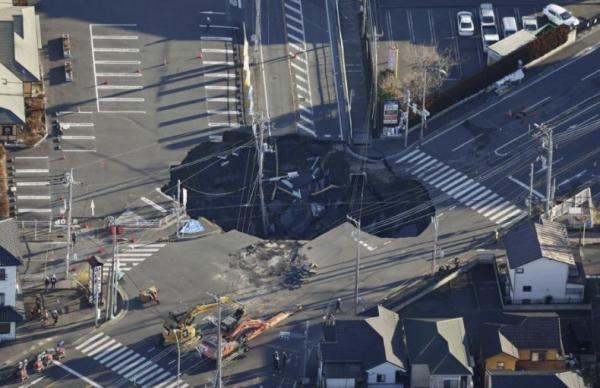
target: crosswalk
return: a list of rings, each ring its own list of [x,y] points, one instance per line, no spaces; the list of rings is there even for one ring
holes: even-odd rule
[[[305,132],[315,137],[318,137],[315,130],[313,106],[311,92],[307,50],[305,38],[304,23],[301,0],[284,0],[285,19],[288,47],[291,59],[290,63],[292,75],[292,81],[295,86],[295,92],[298,108],[298,119],[296,123],[298,131]]]
[[[459,171],[419,149],[415,149],[398,159],[395,163],[404,165],[407,172],[442,191],[480,214],[485,218],[505,228],[515,223],[527,215],[526,213],[501,196]]]
[[[16,200],[16,211],[18,220],[42,220],[47,221],[52,218],[52,208],[51,203],[50,188],[53,182],[50,176],[49,161],[47,156],[16,156],[14,160],[15,184],[14,189]]]
[[[93,112],[75,111],[62,111],[57,113],[56,123],[58,131],[57,136],[61,139],[62,149],[63,152],[96,152],[96,146],[94,130],[94,122]]]
[[[164,388],[172,388],[177,386],[176,374],[164,369],[153,361],[147,358],[104,333],[100,332],[87,339],[75,348],[77,350],[133,383],[143,387]],[[182,388],[190,387],[188,383],[182,381],[179,386]]]
[[[149,258],[167,244],[165,243],[152,243],[150,244],[128,244],[123,248],[122,248],[118,254],[118,271],[128,272],[129,271]],[[113,264],[110,261],[104,265],[104,271],[107,272]]]

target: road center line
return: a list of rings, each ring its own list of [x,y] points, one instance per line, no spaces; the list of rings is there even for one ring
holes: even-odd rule
[[[451,150],[454,151],[452,152],[456,151],[461,148],[469,144],[485,134],[482,133],[478,135],[477,136],[470,139],[458,146]]]
[[[548,100],[551,99],[551,96],[549,96],[545,98],[530,106],[524,109],[523,112],[528,112],[534,108],[538,106]]]
[[[508,179],[527,190],[531,189],[530,188],[528,185],[522,182],[511,176],[508,176]],[[534,189],[531,192],[543,200],[545,199],[545,196],[539,192]]]
[[[85,376],[76,371],[56,360],[52,362],[59,367],[72,374],[94,387],[97,388],[103,388],[102,386],[91,380]]]
[[[595,71],[582,78],[581,77],[581,81],[583,81],[589,78],[594,76],[595,75],[600,72],[600,69],[599,69]]]

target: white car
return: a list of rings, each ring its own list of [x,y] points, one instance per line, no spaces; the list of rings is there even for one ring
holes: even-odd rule
[[[461,11],[457,13],[458,33],[461,36],[470,36],[474,35],[475,25],[474,27],[473,17],[472,13],[467,11]]]
[[[575,27],[579,25],[579,20],[575,17],[568,11],[564,8],[558,5],[554,4],[550,4],[543,8],[543,13],[549,20],[551,22],[556,25],[564,25],[572,27]]]
[[[539,27],[538,25],[537,18],[534,16],[523,16],[522,19],[522,28],[528,31],[533,32],[537,31]]]
[[[500,39],[498,31],[495,25],[493,26],[482,26],[481,28],[481,32],[484,52],[486,52],[488,47],[489,46],[499,41]]]
[[[495,14],[493,9],[493,5],[490,3],[484,3],[480,5],[480,21],[482,26],[496,26],[495,19]]]

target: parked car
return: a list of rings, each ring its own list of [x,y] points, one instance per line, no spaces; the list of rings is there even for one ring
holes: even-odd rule
[[[484,3],[480,5],[480,21],[482,26],[496,26],[495,19],[495,14],[493,9],[493,5],[490,3]]]
[[[503,17],[502,20],[503,35],[504,37],[505,38],[517,32],[517,26],[516,19],[513,17]]]
[[[539,28],[538,24],[537,17],[533,16],[523,16],[522,19],[522,28],[528,31],[533,32],[537,31]]]
[[[579,25],[579,20],[571,14],[572,13],[560,6],[555,4],[550,4],[543,8],[543,13],[549,20],[551,22],[556,25],[566,25],[571,27],[575,27]]]
[[[481,28],[481,32],[484,52],[486,52],[488,47],[489,46],[499,41],[500,39],[496,26],[495,25],[493,26],[482,26]]]
[[[457,13],[458,32],[460,36],[470,36],[474,35],[475,25],[474,27],[473,17],[472,13],[467,11],[461,11]]]

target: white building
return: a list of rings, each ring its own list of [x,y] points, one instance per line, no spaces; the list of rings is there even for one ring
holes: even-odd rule
[[[14,340],[16,337],[16,323],[22,320],[21,316],[17,311],[15,307],[16,303],[16,296],[18,287],[17,282],[17,266],[21,265],[20,245],[19,244],[17,227],[14,219],[6,219],[0,221],[0,341],[9,340]]]
[[[353,388],[359,386],[370,387],[403,388],[407,381],[404,350],[402,335],[402,328],[397,314],[379,305],[376,317],[335,320],[324,325],[324,338],[319,347],[319,377],[318,386],[330,388]]]
[[[584,295],[584,278],[582,265],[576,261],[568,239],[566,228],[561,224],[544,220],[543,223],[526,223],[517,228],[513,229],[503,237],[503,242],[506,249],[508,276],[507,289],[513,304],[566,303],[582,303]]]

